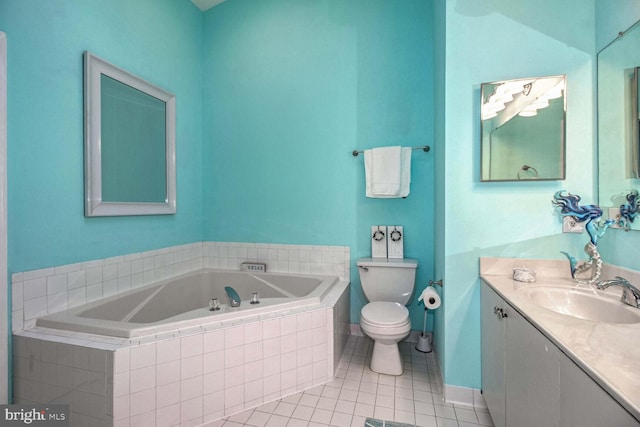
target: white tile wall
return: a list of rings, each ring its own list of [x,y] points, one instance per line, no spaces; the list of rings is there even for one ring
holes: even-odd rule
[[[14,334],[14,395],[16,403],[69,403],[75,419],[94,425],[138,426],[148,423],[160,425],[197,424],[218,419],[327,382],[333,375],[334,342],[329,317],[335,315],[331,308],[317,306],[309,311],[292,311],[287,315],[237,325],[138,345],[131,343],[109,350],[101,350],[65,342],[73,339],[43,334],[39,340],[36,331]]]
[[[41,340],[27,337],[14,336],[13,345],[13,380],[14,401],[18,403],[60,403],[69,404],[74,425],[111,425],[113,408],[110,398],[113,394],[107,391],[110,387],[108,378],[113,366],[113,354],[107,351],[86,348],[81,346]]]
[[[161,280],[201,268],[203,264],[202,253],[202,242],[152,251],[81,263],[60,266],[12,274],[11,280],[12,296],[12,331],[18,331],[33,327],[38,317],[77,306]]]

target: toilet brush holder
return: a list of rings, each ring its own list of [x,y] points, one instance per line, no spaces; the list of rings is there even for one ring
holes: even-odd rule
[[[421,352],[428,353],[432,351],[431,346],[430,336],[426,333],[427,319],[427,309],[425,306],[424,315],[423,330],[418,337],[416,346],[416,350]]]
[[[430,339],[430,337],[423,332],[418,336],[418,338],[417,343],[415,348],[416,350],[424,353],[428,353],[432,351]]]

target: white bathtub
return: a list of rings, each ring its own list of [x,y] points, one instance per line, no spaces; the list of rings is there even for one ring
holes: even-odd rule
[[[131,338],[158,334],[192,326],[204,326],[211,323],[219,323],[243,317],[320,303],[323,298],[339,280],[337,276],[317,276],[275,273],[255,273],[210,269],[202,269],[197,271],[102,300],[39,318],[35,326],[125,338]],[[239,307],[229,307],[224,286],[232,286],[240,296],[243,301]],[[209,300],[216,297],[221,304],[221,310],[209,311]],[[259,294],[260,304],[249,304],[254,291]]]

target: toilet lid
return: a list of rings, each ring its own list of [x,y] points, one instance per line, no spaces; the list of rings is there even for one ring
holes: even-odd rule
[[[361,317],[369,323],[379,325],[394,325],[406,322],[409,316],[409,313],[406,307],[398,303],[392,302],[371,302],[363,307],[361,311]]]

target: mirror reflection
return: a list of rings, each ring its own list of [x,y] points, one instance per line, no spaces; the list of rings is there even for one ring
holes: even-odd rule
[[[559,180],[565,178],[565,115],[566,107],[565,91],[566,79],[564,75],[538,78],[531,78],[485,83],[481,84],[481,181],[552,180]]]
[[[102,198],[103,202],[148,202],[163,203],[166,197],[166,186],[165,123],[166,107],[163,101],[146,94],[105,75],[101,75],[101,134]]]
[[[86,198],[85,215],[90,216],[140,215],[175,213],[175,96],[86,52],[85,57],[85,184]]]
[[[599,204],[610,218],[617,218],[621,220],[621,226],[628,229],[640,230],[640,220],[635,220],[638,209],[638,190],[640,190],[639,167],[638,168],[640,148],[638,104],[638,68],[640,64],[640,33],[637,22],[598,54],[597,60],[598,108],[598,138]]]

